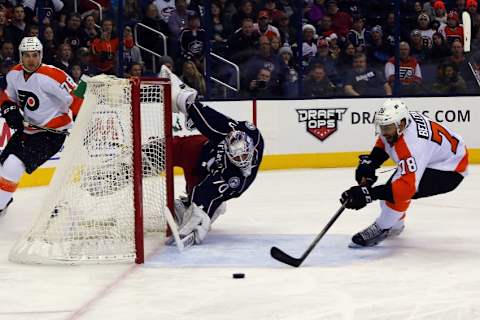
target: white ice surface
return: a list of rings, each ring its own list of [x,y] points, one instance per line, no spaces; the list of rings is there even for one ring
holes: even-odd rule
[[[269,256],[269,248],[274,245],[295,256],[299,256],[339,207],[338,199],[340,192],[353,184],[353,169],[271,171],[261,173],[252,187],[243,197],[228,203],[227,213],[218,219],[204,244],[180,254],[174,247],[163,247],[152,254],[145,265],[49,266],[11,264],[7,258],[10,248],[21,233],[30,227],[33,208],[41,203],[45,188],[18,191],[7,215],[0,219],[0,320],[39,319],[142,319],[202,320],[257,319],[272,320],[293,319],[298,320],[321,319],[449,319],[472,320],[480,319],[480,166],[471,166],[470,174],[458,188],[450,194],[414,201],[409,211],[405,231],[399,238],[388,240],[375,248],[356,250],[347,248],[351,235],[370,224],[378,213],[378,204],[374,204],[359,212],[345,211],[303,265],[297,269],[279,263]],[[232,273],[245,272],[245,279],[232,279]]]

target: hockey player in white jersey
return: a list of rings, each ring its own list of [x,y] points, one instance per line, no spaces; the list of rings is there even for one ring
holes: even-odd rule
[[[12,197],[24,172],[30,174],[60,150],[66,137],[67,129],[71,127],[73,117],[79,110],[82,100],[71,93],[76,87],[75,82],[63,71],[52,66],[42,64],[42,45],[37,37],[24,37],[19,46],[20,64],[13,67],[6,76],[7,87],[0,97],[0,113],[10,128],[15,131],[0,156],[0,215],[5,214],[5,210],[12,201]]]
[[[374,223],[352,237],[352,247],[366,247],[376,245],[388,237],[399,235],[403,231],[406,212],[412,199],[416,199],[449,192],[455,189],[467,174],[468,160],[467,149],[461,137],[457,134],[417,112],[410,112],[403,101],[398,99],[388,99],[377,111],[375,117],[375,125],[378,136],[375,146],[369,155],[362,155],[355,176],[358,186],[354,186],[342,193],[340,201],[346,204],[346,208],[359,210],[374,200],[380,200],[381,213]],[[390,157],[397,165],[397,169],[387,183],[379,186],[372,186],[376,180],[375,170],[381,166]]]

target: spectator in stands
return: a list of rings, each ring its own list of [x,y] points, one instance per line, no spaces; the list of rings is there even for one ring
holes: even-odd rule
[[[80,0],[79,2],[80,12],[82,16],[93,15],[96,21],[101,21],[104,17],[108,17],[112,15],[110,15],[111,0],[96,0],[93,2],[89,0]],[[99,4],[102,8],[102,15],[104,16],[100,16],[100,12],[98,8]]]
[[[476,38],[480,27],[480,16],[478,12],[478,5],[477,0],[467,0],[466,6],[471,18],[471,38],[474,39]]]
[[[157,33],[146,28],[138,27],[138,40],[141,45],[151,51],[163,55],[167,54],[162,48],[163,41],[162,37]],[[160,17],[156,5],[152,3],[146,7],[144,18],[141,23],[152,29],[162,33],[168,37],[168,26]],[[142,58],[145,63],[146,69],[156,72],[158,70],[153,70],[152,56],[146,50],[141,53],[143,54]],[[173,54],[176,51],[172,49],[172,46],[178,47],[178,43],[171,41],[169,50],[166,50]]]
[[[168,56],[169,55],[165,55],[161,57],[159,63],[160,61],[160,68],[164,65],[170,69],[173,73],[175,70],[175,65],[172,57]]]
[[[332,26],[332,19],[329,15],[325,15],[321,20],[321,22],[318,28],[319,30],[319,34],[320,36],[327,37],[334,33],[336,33],[335,32]]]
[[[86,47],[83,47],[79,48],[76,55],[78,60],[79,65],[80,65],[82,70],[82,74],[84,74],[90,76],[94,76],[98,74],[98,70],[96,68],[92,63],[91,55],[90,50]]]
[[[473,84],[475,81],[474,76],[471,70],[467,60],[465,56],[463,45],[460,41],[454,41],[451,46],[451,57],[446,61],[453,64],[458,72],[467,83],[468,84]]]
[[[14,64],[18,62],[15,55],[15,51],[13,43],[9,41],[6,41],[1,44],[0,56],[0,60],[3,62],[7,62],[12,63]]]
[[[159,18],[166,24],[168,24],[169,18],[171,14],[171,13],[175,11],[175,2],[171,0],[154,0],[153,3],[156,7],[156,9],[159,15]]]
[[[27,28],[26,36],[33,37],[39,37],[39,26],[36,24],[29,24]]]
[[[228,26],[229,24],[225,22],[224,16],[222,15],[222,11],[220,6],[217,2],[212,2],[211,6],[212,24],[213,31],[214,33],[212,37],[213,41],[212,50],[218,54],[224,55],[226,48],[227,35],[229,34],[229,30]]]
[[[367,56],[363,53],[357,53],[354,58],[353,69],[347,75],[344,86],[344,91],[347,96],[381,96],[385,95],[389,96],[392,95],[392,90],[390,84],[386,81],[381,73],[372,68],[367,68]]]
[[[352,18],[348,13],[340,11],[335,0],[330,0],[326,3],[327,9],[327,13],[332,19],[332,26],[335,33],[342,39],[346,38],[348,32],[351,28],[352,24]]]
[[[433,40],[432,47],[430,51],[430,57],[429,57],[432,62],[437,63],[444,61],[444,60],[450,53],[450,49],[445,39],[441,33],[437,32],[433,34]]]
[[[326,74],[325,70],[323,66],[317,63],[311,70],[308,76],[304,81],[304,89],[303,96],[306,98],[313,98],[333,96],[335,93],[336,89],[335,85],[331,82]]]
[[[175,0],[175,10],[170,16],[168,20],[168,27],[170,35],[172,39],[172,43],[177,43],[180,34],[182,30],[188,26],[189,17],[194,15],[196,13],[191,10],[187,10],[187,4],[186,0]]]
[[[422,41],[424,46],[428,49],[430,49],[432,45],[432,40],[433,34],[436,32],[430,26],[430,18],[427,14],[423,13],[422,13],[418,16],[417,21],[418,29],[414,29],[420,33],[421,42]],[[410,32],[410,39],[412,35]]]
[[[302,64],[307,69],[311,62],[317,53],[317,38],[316,31],[314,26],[310,24],[305,24],[302,28],[303,32],[302,55],[303,53]]]
[[[125,19],[125,23],[131,25],[133,25],[141,21],[143,17],[141,8],[140,3],[138,0],[125,0],[124,6],[123,9],[123,18]]]
[[[130,66],[129,66],[127,75],[129,76],[127,77],[139,77],[143,76],[143,68],[142,64],[133,62]]]
[[[73,55],[71,46],[67,43],[63,43],[59,45],[56,57],[53,64],[56,67],[65,71],[66,73],[71,74],[71,65],[73,62]]]
[[[276,37],[280,38],[280,34],[278,30],[275,26],[271,25],[271,22],[268,11],[264,10],[263,10],[259,12],[257,22],[258,20],[258,22],[254,24],[254,27],[258,32],[261,35],[267,36],[270,40],[274,37]]]
[[[451,46],[454,41],[460,41],[463,45],[463,27],[459,25],[459,16],[457,12],[455,11],[450,11],[447,16],[447,23],[444,27],[439,29],[439,31],[446,39],[448,44]]]
[[[402,94],[417,94],[421,93],[422,75],[420,66],[415,58],[410,55],[410,45],[406,42],[402,41],[399,45],[400,49],[400,54],[399,58],[400,62],[400,78],[401,90],[400,90]],[[385,76],[387,79],[389,84],[392,86],[395,80],[395,57],[391,57],[385,66]]]
[[[266,0],[264,6],[263,10],[267,11],[268,15],[269,15],[270,21],[272,24],[276,25],[283,14],[284,12],[277,7],[277,0]]]
[[[143,62],[140,49],[139,47],[135,45],[135,41],[133,35],[132,28],[128,25],[124,27],[123,37],[124,45],[123,55],[124,71],[127,72],[127,66],[131,65],[134,63],[140,63],[143,67]]]
[[[207,37],[205,30],[201,28],[200,17],[194,12],[189,16],[188,27],[183,30],[179,36],[180,50],[183,61],[193,61],[198,69],[203,71],[203,63],[205,51],[204,48]]]
[[[30,0],[26,1],[23,1],[24,8],[27,21],[37,24],[50,25],[57,25],[62,28],[65,26],[66,18],[64,7],[64,1],[59,0],[43,1]],[[41,4],[44,16],[43,22],[38,20],[39,14],[39,7]]]
[[[353,44],[355,47],[357,51],[364,51],[365,46],[367,41],[366,37],[370,36],[369,35],[364,27],[364,18],[361,16],[357,15],[352,18],[354,19],[353,20],[352,29],[348,32],[347,37],[347,41]]]
[[[71,74],[70,74],[75,83],[78,84],[80,81],[81,76],[83,75],[82,73],[82,69],[80,65],[81,64],[75,63],[74,62],[71,66]]]
[[[253,28],[253,22],[251,18],[245,18],[242,22],[242,27],[235,32],[228,40],[228,55],[233,62],[240,64],[247,60],[256,52],[256,48],[258,44],[259,36],[258,32]]]
[[[25,13],[24,9],[22,5],[17,5],[14,7],[13,16],[10,25],[7,26],[6,34],[6,38],[13,43],[15,48],[18,48],[21,40],[22,40],[27,29],[27,25],[25,21]]]
[[[196,89],[199,95],[199,98],[204,98],[206,93],[206,86],[204,78],[202,74],[198,70],[195,64],[191,61],[186,61],[183,65],[181,78],[183,82],[192,88]]]
[[[279,49],[279,55],[282,61],[280,74],[284,79],[280,81],[282,85],[283,97],[297,97],[298,87],[297,83],[298,79],[298,73],[296,69],[294,64],[293,53],[291,47],[287,45],[284,46]]]
[[[466,0],[456,0],[454,10],[461,13],[461,12],[466,11]]]
[[[259,70],[263,68],[267,69],[271,72],[270,76],[272,81],[276,81],[279,79],[281,67],[280,68],[281,63],[280,58],[276,55],[272,53],[272,51],[269,39],[265,36],[261,36],[259,39],[259,47],[258,54],[256,54],[248,60],[248,61],[244,66],[245,73],[247,81],[248,81],[257,75]]]
[[[367,57],[370,66],[377,69],[384,66],[387,61],[388,61],[389,57],[393,55],[393,48],[389,46],[387,42],[384,40],[382,27],[379,25],[375,25],[370,31],[371,36],[366,49]]]
[[[467,86],[465,80],[458,74],[458,70],[456,66],[451,63],[446,63],[439,65],[440,71],[437,78],[436,82],[432,86],[432,92],[439,94],[463,94],[467,93]]]
[[[345,46],[344,50],[341,51],[336,63],[339,73],[343,74],[349,70],[350,70],[353,63],[354,55],[355,57],[356,51],[354,45],[348,42]]]
[[[41,37],[41,41],[43,45],[43,49],[42,62],[46,63],[47,64],[53,64],[55,59],[56,53],[58,48],[57,45],[57,41],[54,33],[54,29],[50,26],[46,26],[44,29],[43,33],[43,37]]]
[[[0,10],[0,43],[3,43],[6,39],[7,21],[8,23],[7,19],[6,14],[4,10]]]
[[[425,62],[430,55],[430,51],[427,45],[426,46],[427,41],[424,41],[424,39],[422,39],[422,35],[420,31],[417,29],[411,30],[410,39],[411,55],[416,58],[417,62],[421,63]]]
[[[250,81],[247,92],[248,97],[263,98],[273,98],[277,96],[275,92],[276,92],[275,84],[272,78],[272,74],[270,70],[265,68],[261,68],[258,72],[255,79]]]
[[[81,40],[80,43],[81,43],[85,46],[90,47],[92,42],[95,38],[99,37],[101,33],[101,30],[96,26],[96,22],[94,16],[92,15],[86,15],[83,21],[83,28],[81,29],[80,36]]]
[[[438,1],[434,1],[432,15],[429,14],[430,17],[432,22],[436,22],[437,26],[438,24],[437,30],[442,26],[446,25],[447,21],[447,16],[446,9],[445,5],[443,1],[437,0]]]
[[[255,22],[256,18],[255,3],[251,0],[243,0],[240,5],[239,11],[234,14],[233,15],[231,20],[232,26],[232,30],[237,30],[242,27],[244,19],[248,18]]]
[[[277,37],[272,37],[270,40],[271,50],[272,48],[272,53],[277,54],[279,53],[279,48],[280,50],[281,44],[280,39]]]
[[[423,3],[423,8],[422,8],[425,13],[428,14],[431,20],[432,21],[433,21],[435,14],[435,3],[439,1],[443,3],[443,1],[439,0],[430,0]]]
[[[296,41],[296,31],[290,23],[289,17],[288,15],[284,13],[279,19],[278,25],[278,29],[280,34],[281,42],[282,44],[289,43],[287,44],[292,45],[297,42]]]
[[[328,43],[325,39],[320,39],[318,42],[318,53],[312,61],[312,65],[319,64],[323,65],[326,73],[328,77],[336,86],[340,86],[343,80],[338,75],[336,67],[336,63],[334,59],[330,55]]]
[[[91,43],[92,61],[93,65],[97,68],[99,72],[110,74],[115,74],[115,69],[116,57],[119,43],[118,38],[114,36],[116,34],[113,32],[114,28],[112,19],[104,19],[102,22],[102,29],[101,36],[93,40],[92,45]]]
[[[86,42],[82,42],[81,35],[81,28],[82,20],[80,14],[74,12],[69,15],[66,28],[61,31],[58,35],[60,43],[68,43],[71,47],[73,51],[75,51],[82,46],[87,46]]]
[[[324,5],[325,1],[326,0],[317,0],[313,1],[307,2],[305,4],[306,7],[304,9],[305,13],[305,17],[309,23],[315,26],[319,25],[320,24],[322,19],[326,14]]]

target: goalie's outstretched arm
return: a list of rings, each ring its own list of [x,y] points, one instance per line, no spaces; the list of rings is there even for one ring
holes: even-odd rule
[[[212,142],[217,142],[223,140],[227,134],[233,130],[238,124],[238,122],[230,118],[208,106],[204,105],[200,102],[196,101],[188,106],[187,111],[189,120],[192,121],[197,129]]]

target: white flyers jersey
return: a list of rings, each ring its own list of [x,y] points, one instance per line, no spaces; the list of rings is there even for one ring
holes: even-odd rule
[[[6,77],[7,83],[6,93],[9,99],[18,104],[23,111],[25,121],[38,126],[53,128],[61,130],[70,128],[72,124],[72,118],[69,111],[73,101],[72,90],[76,88],[75,82],[62,70],[49,65],[42,64],[36,71],[26,78],[23,69],[21,65],[17,65],[10,70]],[[30,133],[37,131],[27,127],[25,132]]]
[[[462,137],[427,117],[417,112],[410,112],[410,118],[409,123],[394,145],[390,145],[382,135],[379,136],[375,146],[383,149],[397,165],[397,170],[392,179],[392,190],[394,202],[398,202],[410,200],[416,192],[425,169],[429,168],[444,171],[455,171],[465,176],[467,174],[468,160],[468,153]]]

